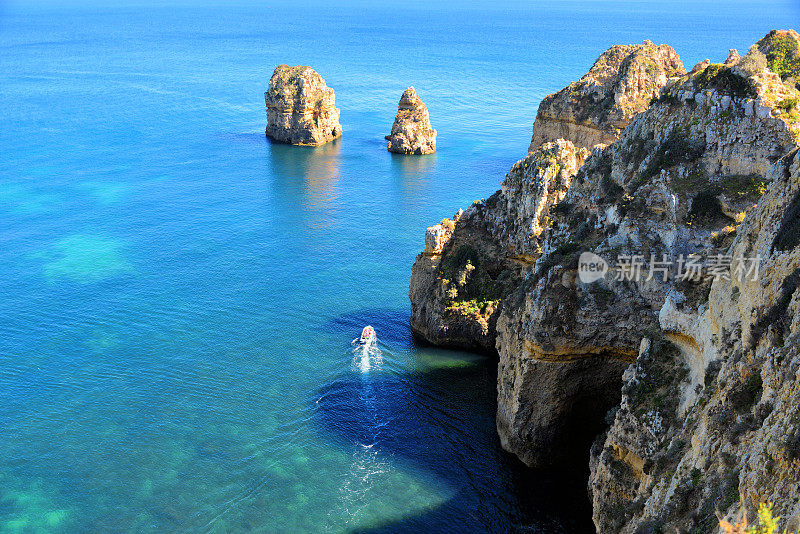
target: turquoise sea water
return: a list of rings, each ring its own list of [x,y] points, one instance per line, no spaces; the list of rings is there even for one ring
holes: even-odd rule
[[[742,51],[773,27],[797,26],[800,16],[795,2],[697,3],[570,1],[481,5],[474,4],[258,3],[218,6],[134,4],[126,6],[0,4],[0,515],[0,532],[316,532],[320,531],[583,532],[591,529],[584,483],[553,473],[530,472],[501,450],[494,432],[494,364],[480,356],[423,347],[409,336],[407,289],[410,266],[422,246],[425,227],[497,189],[508,167],[525,154],[536,107],[543,96],[579,77],[607,45],[651,40],[673,44],[689,67],[706,56],[720,62],[732,46]],[[280,63],[313,65],[335,90],[345,136],[320,149],[273,145],[265,139],[264,91],[273,67]],[[439,153],[424,157],[394,156],[384,150],[400,93],[414,84],[428,106],[439,135]],[[376,327],[383,355],[366,373],[355,362],[350,343],[367,323]]]

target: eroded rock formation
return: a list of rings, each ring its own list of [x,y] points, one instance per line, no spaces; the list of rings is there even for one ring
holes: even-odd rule
[[[437,343],[450,341],[444,333],[459,330],[459,346],[485,345],[494,329],[499,360],[497,425],[502,445],[530,465],[542,466],[586,456],[592,435],[611,425],[592,445],[590,490],[598,532],[715,532],[716,513],[734,515],[763,501],[773,501],[787,526],[800,520],[800,414],[800,248],[800,157],[798,153],[797,89],[767,69],[747,77],[737,70],[733,53],[727,64],[710,64],[669,81],[646,110],[635,116],[613,144],[587,152],[564,140],[542,146],[512,168],[501,190],[484,203],[476,203],[456,219],[429,229],[428,248],[415,262],[411,280],[412,324],[416,332]],[[482,315],[487,327],[476,337],[466,326],[479,320],[437,313],[458,301],[468,280],[483,280],[479,287],[495,288]],[[610,262],[613,273],[589,284],[577,277],[578,256],[588,250]],[[700,271],[697,279],[677,279],[675,269],[690,255]],[[764,257],[759,278],[741,279],[749,257]],[[633,256],[641,257],[638,276],[619,267]],[[666,278],[656,270],[660,262],[671,266]],[[719,265],[728,254],[737,260]]]
[[[652,100],[671,77],[682,75],[686,72],[678,54],[668,45],[655,45],[649,40],[640,45],[615,45],[600,55],[592,67],[578,82],[574,82],[561,90],[544,98],[539,107],[534,125],[529,152],[548,142],[561,138],[571,141],[577,146],[589,149],[598,144],[611,144],[636,114],[646,109]]]
[[[800,158],[796,149],[772,167],[769,190],[739,228],[729,252],[735,258],[763,257],[760,276],[740,278],[734,274],[743,264],[735,260],[726,275],[713,282],[706,301],[679,309],[683,293],[669,293],[659,313],[662,337],[649,338],[643,345],[636,363],[625,372],[622,403],[607,434],[599,438],[592,450],[590,489],[593,498],[594,518],[598,532],[716,532],[717,514],[740,517],[743,507],[752,519],[758,503],[771,502],[791,532],[800,527],[800,368],[800,257],[798,219],[800,192]]]
[[[322,145],[340,136],[343,131],[339,122],[340,110],[335,107],[335,97],[334,90],[328,87],[322,77],[312,67],[279,65],[275,70],[269,82],[269,87],[265,95],[267,122],[266,135],[279,142],[301,145]]]
[[[567,140],[548,144],[513,166],[503,183],[503,187],[485,202],[477,201],[466,210],[426,230],[426,250],[417,257],[413,266],[409,291],[411,303],[411,327],[414,332],[435,344],[494,353],[497,321],[504,297],[519,286],[523,269],[531,265],[540,251],[540,237],[548,225],[547,210],[564,196],[572,178],[589,152],[584,149],[577,149]]]
[[[427,107],[417,94],[413,87],[409,87],[403,93],[399,102],[398,109],[391,131],[390,135],[386,136],[388,150],[393,153],[421,155],[436,152],[436,130],[432,128]]]
[[[577,253],[589,250],[611,261],[628,254],[645,257],[644,272],[652,265],[654,259],[676,262],[681,255],[698,254],[701,264],[726,250],[736,232],[736,227],[767,186],[772,163],[795,147],[792,130],[772,113],[749,113],[757,105],[758,85],[730,85],[734,75],[725,68],[708,67],[670,89],[662,100],[635,118],[617,142],[590,157],[575,179],[560,206],[552,214],[552,229],[543,245],[544,253],[518,307],[506,306],[498,321],[499,376],[498,381],[498,428],[504,445],[534,466],[552,461],[562,446],[552,438],[542,445],[540,436],[559,424],[548,405],[544,410],[526,400],[532,393],[542,397],[542,377],[547,377],[551,370],[578,360],[632,362],[637,356],[642,339],[661,329],[657,314],[670,294],[684,307],[701,306],[707,288],[697,285],[652,280],[607,280],[586,285],[575,281]],[[692,346],[684,338],[675,338],[674,343]],[[557,382],[552,385],[554,397],[562,390]],[[664,402],[675,397],[667,393]]]

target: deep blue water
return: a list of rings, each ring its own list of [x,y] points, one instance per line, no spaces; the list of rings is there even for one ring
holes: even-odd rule
[[[419,346],[409,335],[407,292],[410,264],[423,246],[424,228],[498,188],[506,170],[525,153],[539,99],[583,74],[607,45],[651,40],[673,44],[689,67],[705,57],[721,61],[732,46],[742,51],[773,27],[798,26],[796,2],[677,4],[660,1],[602,3],[591,1],[477,4],[247,3],[223,7],[183,5],[0,5],[0,532],[296,532],[380,530],[581,532],[591,529],[584,483],[566,482],[561,474],[532,473],[501,451],[494,430],[494,364],[481,357]],[[263,94],[273,67],[280,63],[313,65],[335,90],[345,136],[320,150],[272,144],[266,140]],[[390,155],[384,147],[400,94],[409,84],[417,87],[439,132],[437,155],[416,158]],[[375,325],[384,355],[366,373],[354,364],[350,343],[365,324]]]

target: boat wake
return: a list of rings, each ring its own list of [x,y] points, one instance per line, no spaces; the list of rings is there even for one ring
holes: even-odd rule
[[[349,470],[341,475],[342,483],[339,489],[339,497],[328,512],[328,519],[325,530],[331,532],[341,531],[344,524],[349,531],[369,518],[369,506],[375,499],[372,495],[392,474],[394,470],[391,460],[382,453],[380,445],[385,438],[386,427],[391,422],[380,409],[380,400],[373,381],[376,378],[370,375],[368,371],[382,369],[383,359],[375,332],[370,325],[363,329],[361,336],[352,341],[352,366],[354,371],[360,371],[358,378],[352,382],[341,382],[347,385],[347,402],[337,403],[337,409],[349,409],[349,413],[357,415],[357,419],[351,422],[357,430],[357,436],[352,443],[352,456],[349,466]]]
[[[382,353],[378,346],[377,338],[374,329],[370,326],[365,326],[360,337],[355,339],[350,343],[354,347],[352,351],[353,355],[353,366],[363,373],[369,372],[372,368],[379,368],[382,364]]]

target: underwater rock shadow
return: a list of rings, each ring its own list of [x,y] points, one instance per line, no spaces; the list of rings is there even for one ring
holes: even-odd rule
[[[322,387],[317,391],[315,420],[335,441],[349,447],[356,443],[370,446],[382,456],[409,467],[412,471],[455,490],[455,495],[436,508],[375,527],[352,530],[356,532],[438,531],[445,532],[591,532],[591,513],[583,474],[574,476],[528,469],[514,457],[501,449],[494,427],[494,389],[486,382],[495,380],[489,361],[484,365],[430,370],[411,379],[406,375],[388,373],[350,374]]]

